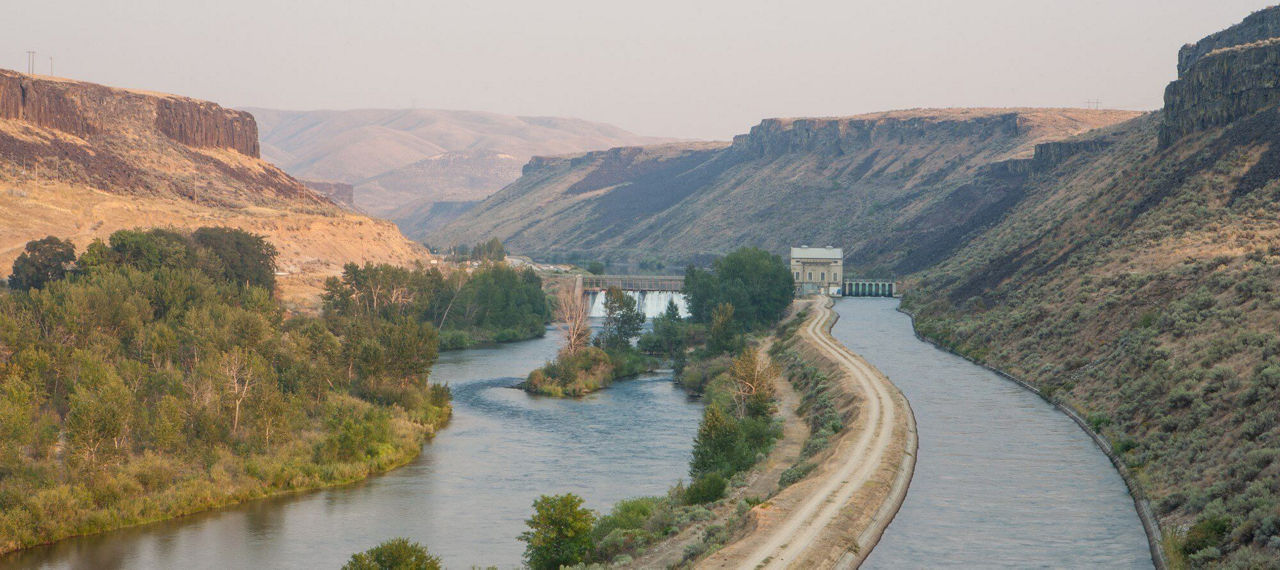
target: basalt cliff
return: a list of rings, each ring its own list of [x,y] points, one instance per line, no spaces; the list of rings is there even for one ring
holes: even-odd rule
[[[391,224],[346,211],[259,157],[258,127],[253,115],[196,99],[0,70],[0,270],[4,273],[27,241],[51,235],[71,239],[80,248],[121,228],[160,226],[195,227],[206,225],[236,226],[268,236],[280,251],[281,289],[286,298],[310,300],[324,276],[338,272],[343,263],[364,260],[406,263],[427,258],[425,250],[409,241]]]

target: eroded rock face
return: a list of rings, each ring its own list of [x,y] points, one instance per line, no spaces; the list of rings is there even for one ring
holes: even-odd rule
[[[735,137],[733,144],[735,150],[759,157],[780,155],[792,152],[806,152],[841,153],[856,149],[867,148],[889,142],[898,144],[929,139],[946,140],[968,137],[1013,137],[1019,134],[1019,113],[1009,112],[980,117],[969,117],[953,119],[939,119],[935,117],[908,117],[808,119],[767,119],[752,128],[747,135]]]
[[[1280,103],[1280,6],[1253,13],[1240,24],[1182,48],[1179,54],[1179,78],[1167,86],[1165,93],[1164,119],[1160,131],[1160,145],[1164,147],[1189,134],[1224,125]]]
[[[354,186],[346,183],[311,180],[300,180],[305,186],[338,204],[351,209],[355,209]]]
[[[1280,36],[1280,5],[1258,11],[1245,18],[1241,23],[1211,35],[1193,44],[1187,44],[1180,49],[1178,56],[1178,73],[1180,78],[1201,58],[1218,49],[1252,43]]]
[[[132,91],[88,83],[31,76],[7,70],[0,70],[0,119],[14,119],[84,138],[108,131],[157,131],[173,141],[192,147],[229,149],[254,158],[259,157],[257,126],[253,116],[244,112],[224,108],[214,103],[181,97]]]

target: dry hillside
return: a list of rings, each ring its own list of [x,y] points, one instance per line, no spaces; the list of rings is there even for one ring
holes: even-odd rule
[[[521,165],[534,155],[579,152],[622,145],[649,144],[664,140],[640,136],[610,125],[569,118],[512,116],[494,113],[417,109],[374,109],[335,111],[287,111],[250,108],[262,130],[263,156],[297,177],[348,183],[356,186],[356,204],[369,212],[395,220],[407,234],[419,238],[425,225],[439,224],[441,215],[451,215],[458,206],[440,208],[431,216],[433,203],[468,204],[481,200],[519,177]]]
[[[290,299],[305,300],[314,295],[323,277],[337,273],[344,262],[365,260],[404,263],[427,259],[427,251],[404,238],[392,224],[343,211],[259,157],[256,123],[251,115],[204,101],[0,70],[0,272],[5,272],[27,241],[50,235],[72,239],[79,248],[120,228],[163,226],[190,228],[206,225],[236,226],[266,235],[281,250],[282,293]]]
[[[1131,119],[1133,112],[1066,109],[921,109],[839,118],[767,119],[730,143],[688,143],[620,148],[566,157],[535,157],[524,169],[525,176],[428,238],[433,243],[468,243],[499,236],[514,250],[543,256],[564,257],[693,260],[750,243],[778,252],[799,244],[841,244],[858,270],[906,272],[939,260],[961,243],[969,229],[999,218],[1020,195],[1005,185],[976,190],[974,181],[993,172],[993,164],[1033,155],[1037,145]]]

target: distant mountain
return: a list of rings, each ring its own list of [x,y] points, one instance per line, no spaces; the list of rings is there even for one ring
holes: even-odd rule
[[[259,158],[258,128],[252,115],[195,99],[0,70],[0,277],[4,277],[27,241],[52,235],[72,240],[78,249],[123,228],[170,226],[174,227],[233,226],[264,235],[279,249],[280,291],[288,300],[313,301],[324,278],[339,273],[344,263],[367,261],[405,264],[430,258],[425,249],[405,238],[392,224],[343,210],[276,167]]]
[[[730,143],[679,143],[642,147],[624,147],[569,156],[533,158],[524,169],[524,176],[441,229],[428,233],[429,243],[472,243],[484,237],[501,237],[513,251],[547,257],[582,257],[638,261],[651,257],[679,263],[726,252],[747,242],[782,254],[790,244],[843,245],[854,270],[906,273],[940,260],[963,243],[971,228],[996,220],[1022,196],[1011,185],[998,183],[1000,162],[1033,155],[1037,145],[1133,118],[1134,112],[1072,109],[940,109],[899,111],[841,118],[767,119]],[[979,187],[987,179],[997,183]]]
[[[263,157],[291,174],[303,178],[354,184],[356,205],[378,216],[393,216],[400,211],[426,211],[435,202],[467,202],[482,199],[518,178],[521,166],[533,155],[572,153],[624,145],[651,144],[670,140],[637,135],[610,125],[575,119],[547,117],[524,117],[481,112],[413,109],[403,110],[294,111],[248,108],[257,120],[261,132]],[[422,233],[413,224],[414,216],[397,220],[408,234]]]

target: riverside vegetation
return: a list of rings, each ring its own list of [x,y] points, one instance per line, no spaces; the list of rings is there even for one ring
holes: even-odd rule
[[[746,337],[769,335],[793,298],[794,282],[782,258],[754,248],[742,248],[715,261],[710,270],[688,269],[684,290],[692,315],[683,320],[673,304],[638,341],[639,350],[675,365],[678,384],[707,403],[693,446],[688,485],[680,481],[664,496],[642,497],[617,503],[608,514],[596,514],[582,506],[582,499],[572,494],[543,496],[534,503],[534,516],[528,520],[530,530],[520,537],[527,544],[526,563],[537,570],[593,563],[626,564],[644,549],[694,523],[714,517],[708,507],[722,499],[730,487],[744,483],[744,473],[768,453],[780,433],[772,382],[779,372]],[[692,562],[726,543],[735,529],[732,524],[712,527],[698,544],[690,545],[684,553],[685,562]],[[738,505],[738,514],[744,513],[752,504],[749,499]],[[632,331],[625,323],[622,335]],[[606,323],[604,335],[613,329]],[[624,309],[630,305],[618,299]]]
[[[539,319],[536,299],[518,317],[484,308],[518,306],[508,282],[530,282],[530,275],[507,274],[497,268],[457,289],[451,301],[424,299],[426,289],[386,287],[401,278],[446,282],[429,272],[377,266],[354,267],[328,284],[323,317],[288,315],[272,297],[275,249],[261,237],[228,228],[202,228],[188,234],[164,229],[118,231],[107,242],[93,241],[77,258],[72,244],[52,237],[30,243],[15,263],[9,292],[0,294],[0,552],[169,517],[272,494],[350,482],[401,465],[418,454],[422,442],[449,420],[449,388],[428,382],[439,339],[430,308],[439,303],[465,314],[473,326],[530,327]]]

